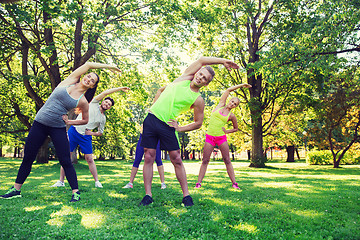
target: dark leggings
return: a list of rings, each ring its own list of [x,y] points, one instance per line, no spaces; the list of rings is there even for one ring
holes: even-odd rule
[[[25,143],[24,154],[23,160],[18,172],[17,178],[15,182],[19,184],[23,184],[31,171],[32,165],[35,159],[40,148],[44,142],[48,135],[50,136],[55,147],[56,153],[58,158],[61,165],[64,169],[66,177],[72,189],[78,189],[77,175],[73,166],[71,162],[70,155],[70,150],[69,143],[66,132],[66,128],[55,128],[44,125],[36,121],[35,120],[30,130]]]
[[[140,146],[141,141],[142,137],[142,134],[140,134],[140,138],[139,139],[136,147],[135,158],[133,165],[133,167],[139,168],[140,163],[142,160],[144,153],[144,148]],[[155,159],[157,166],[162,166],[163,164],[161,158],[160,141],[159,141],[157,145],[156,153],[156,157]]]

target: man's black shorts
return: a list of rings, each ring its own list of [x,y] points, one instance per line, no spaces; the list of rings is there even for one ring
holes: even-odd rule
[[[140,146],[147,148],[156,149],[158,141],[160,140],[160,146],[161,150],[172,151],[180,149],[178,140],[177,133],[173,127],[171,127],[166,123],[160,120],[153,114],[149,113],[145,119],[143,123],[143,129],[142,140]]]

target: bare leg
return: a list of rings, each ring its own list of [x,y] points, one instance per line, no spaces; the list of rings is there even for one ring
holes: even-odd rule
[[[236,183],[234,170],[230,158],[229,151],[229,147],[228,142],[223,142],[219,147],[220,150],[222,155],[223,160],[226,166],[227,172],[229,176],[231,181],[233,184]]]
[[[214,148],[215,147],[210,144],[211,143],[205,142],[203,152],[203,157],[202,164],[199,171],[198,182],[199,183],[201,183],[205,175],[207,168],[208,165],[210,160],[211,153],[213,152]]]
[[[175,170],[176,176],[181,186],[183,193],[183,195],[184,197],[189,195],[188,186],[187,180],[186,173],[183,163],[180,156],[180,150],[176,150],[174,151],[169,151],[170,159],[173,165]]]
[[[144,148],[144,160],[143,175],[145,191],[146,195],[152,196],[151,189],[153,174],[153,164],[155,160],[156,153],[156,149]]]
[[[65,172],[62,166],[61,165],[60,172],[60,181],[63,182],[64,182],[65,176]]]
[[[164,183],[165,180],[164,175],[164,166],[162,165],[157,167],[158,169],[159,176],[162,184],[163,183]]]
[[[95,163],[93,159],[93,155],[91,154],[85,154],[85,160],[87,161],[89,168],[90,171],[93,176],[94,180],[97,181],[98,181],[98,177],[97,170]]]
[[[20,190],[23,184],[15,183],[14,186],[15,189]]]
[[[130,179],[130,183],[133,183],[137,173],[138,172],[138,168],[134,167],[132,167]]]

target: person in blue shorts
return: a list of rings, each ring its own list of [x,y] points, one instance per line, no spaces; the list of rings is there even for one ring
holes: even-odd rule
[[[106,121],[105,111],[109,110],[114,104],[114,99],[105,96],[120,91],[126,92],[130,89],[127,87],[118,87],[104,91],[98,95],[90,102],[89,107],[89,119],[88,123],[84,125],[72,126],[69,128],[68,133],[71,154],[73,154],[77,147],[79,146],[81,151],[84,155],[89,167],[89,169],[95,181],[95,187],[101,188],[103,187],[101,183],[98,178],[97,169],[93,157],[92,140],[92,136],[101,136],[103,133]],[[60,179],[51,187],[62,187],[66,186],[64,182],[65,174],[63,167],[61,167],[60,172]],[[82,119],[82,114],[80,113],[76,119]],[[97,132],[93,132],[92,130],[96,129],[97,127]],[[102,101],[100,105],[100,101]]]
[[[88,70],[92,69],[107,68],[113,71],[121,72],[117,67],[106,64],[87,62],[70,74],[67,78],[57,85],[45,103],[41,108],[36,115],[32,126],[26,139],[24,151],[24,156],[16,178],[14,186],[5,194],[0,196],[2,199],[9,199],[21,197],[21,192],[20,190],[31,171],[32,165],[40,148],[48,136],[50,136],[55,147],[57,156],[62,167],[64,168],[66,176],[72,190],[72,198],[69,202],[75,202],[80,200],[80,193],[78,187],[77,175],[71,162],[70,155],[69,143],[66,131],[66,125],[83,125],[87,123],[89,119],[89,104],[87,99],[92,99],[99,81],[99,76],[94,72],[87,73]],[[67,114],[70,109],[79,108],[82,112],[82,118],[74,120],[69,120]],[[84,97],[90,92],[90,96]],[[83,78],[80,77],[84,74]]]

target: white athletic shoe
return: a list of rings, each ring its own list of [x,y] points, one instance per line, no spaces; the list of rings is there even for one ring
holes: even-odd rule
[[[163,181],[163,183],[161,183],[161,189],[166,189],[166,185]]]
[[[129,182],[130,183],[128,183],[122,188],[133,188],[133,184]]]
[[[98,181],[95,182],[95,187],[99,188],[103,188],[102,184]]]
[[[58,181],[53,185],[50,187],[65,187],[65,186],[64,182]]]

